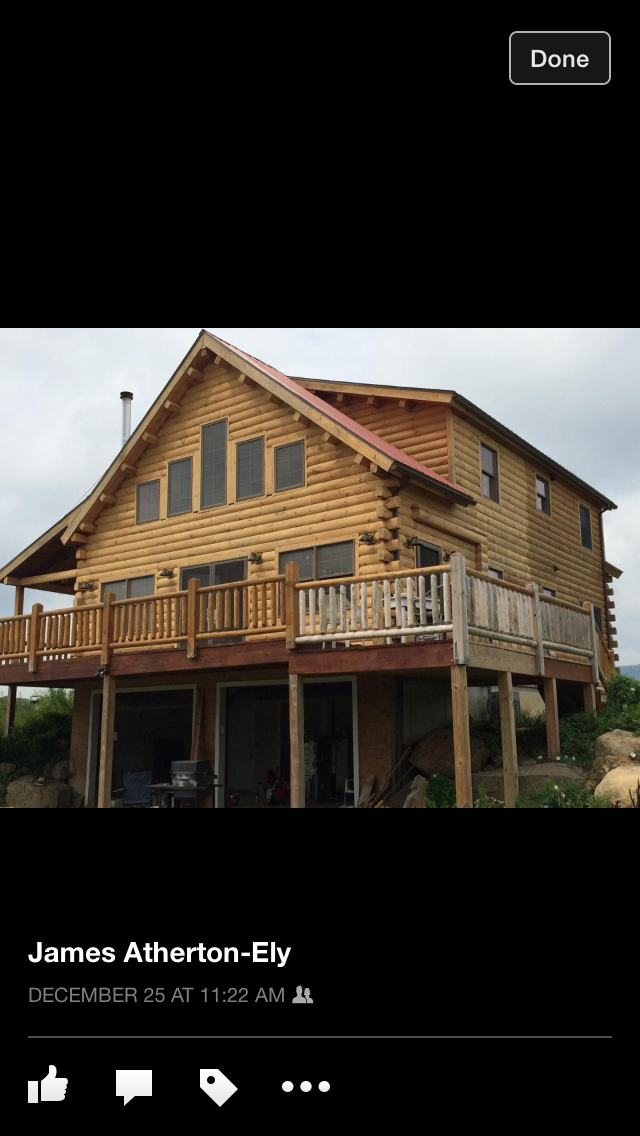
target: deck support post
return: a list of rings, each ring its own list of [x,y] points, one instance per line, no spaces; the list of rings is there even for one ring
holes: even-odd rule
[[[456,792],[457,808],[473,808],[473,791],[469,713],[467,666],[454,666],[451,670],[454,745]]]
[[[306,808],[306,801],[304,742],[304,688],[302,675],[289,675],[290,739],[290,808]]]
[[[8,736],[12,729],[15,723],[15,717],[17,704],[18,688],[17,684],[9,684],[8,688],[4,726],[4,735]],[[25,590],[24,586],[18,585],[15,587],[14,610],[14,616],[16,617],[24,615],[24,596]]]
[[[286,619],[286,648],[292,650],[296,648],[296,640],[300,634],[300,614],[299,595],[297,588],[299,581],[299,566],[297,562],[288,562],[285,566],[285,597]]]
[[[35,604],[32,608],[31,622],[29,632],[28,667],[29,674],[37,673],[38,661],[37,653],[39,645],[40,620],[43,610],[43,605],[39,604]]]
[[[519,781],[517,740],[513,693],[513,682],[511,672],[501,672],[498,677],[501,724],[504,780],[504,808],[516,808],[516,804],[519,794]]]
[[[466,559],[464,555],[459,553],[454,553],[451,557],[451,580],[454,664],[466,667],[469,663],[469,634]]]
[[[106,674],[103,679],[101,728],[100,749],[100,766],[99,773],[98,808],[111,808],[113,761],[116,692],[116,679]]]
[[[559,756],[561,747],[558,703],[557,682],[555,678],[544,678],[544,696],[546,711],[547,745],[549,759],[554,759]]]
[[[597,706],[596,689],[595,684],[591,683],[584,686],[584,699],[585,711],[595,713],[597,712]]]

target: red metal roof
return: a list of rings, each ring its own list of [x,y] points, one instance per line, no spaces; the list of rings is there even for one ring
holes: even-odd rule
[[[439,485],[445,490],[465,499],[469,503],[473,503],[475,499],[465,490],[441,475],[425,466],[380,436],[374,433],[338,409],[330,405],[311,391],[303,387],[293,379],[275,368],[216,336],[207,333],[216,341],[220,342],[246,361],[251,363],[265,374],[308,404],[364,442],[384,454],[399,465]]]

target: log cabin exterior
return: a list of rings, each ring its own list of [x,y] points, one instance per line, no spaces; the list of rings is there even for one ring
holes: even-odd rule
[[[219,778],[213,807],[225,807],[237,784],[259,778],[261,745],[278,733],[270,764],[288,766],[292,807],[308,807],[312,762],[305,750],[305,718],[319,721],[318,737],[331,729],[341,768],[339,792],[391,774],[407,738],[403,721],[409,704],[444,705],[454,727],[458,806],[473,807],[469,733],[469,690],[498,685],[503,725],[506,807],[515,807],[518,785],[512,686],[536,686],[545,692],[550,754],[559,751],[558,703],[578,696],[590,708],[616,663],[613,582],[619,571],[605,559],[603,514],[615,504],[454,392],[292,378],[204,331],[91,495],[0,571],[2,583],[16,588],[15,617],[0,620],[0,681],[10,684],[9,714],[18,685],[74,686],[73,781],[92,807],[110,807],[115,755],[122,766],[128,712],[150,734],[163,716],[183,720],[189,757],[207,759]],[[67,594],[70,599],[55,612],[23,611],[25,587]],[[237,753],[237,772],[229,771],[229,746]],[[255,727],[252,738],[243,730],[249,714]]]

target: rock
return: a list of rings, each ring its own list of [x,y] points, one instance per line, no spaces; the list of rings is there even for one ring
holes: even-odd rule
[[[602,756],[597,757],[589,773],[589,781],[593,786],[597,785],[613,770],[620,767],[627,768],[636,768],[640,778],[640,762],[629,757]]]
[[[455,773],[453,731],[453,727],[442,727],[433,731],[422,738],[411,755],[411,763],[421,772],[428,776],[438,774],[453,777]],[[472,736],[471,741],[471,753],[472,771],[476,773],[481,771],[487,764],[490,759],[490,752],[481,740]]]
[[[628,731],[618,729],[602,735],[596,740],[596,759],[607,757],[629,758],[631,754],[637,754],[640,758],[640,738]]]
[[[65,782],[69,781],[70,771],[69,759],[61,760],[47,767],[47,775],[51,778],[58,781]]]
[[[8,807],[23,808],[70,808],[72,795],[70,787],[57,781],[50,780],[44,785],[36,785],[32,776],[24,776],[9,783],[7,791],[7,801]]]
[[[0,775],[6,777],[13,773],[17,769],[17,765],[13,763],[9,762],[2,762],[0,765]]]
[[[640,778],[640,768],[633,768],[629,766],[620,766],[610,772],[598,786],[595,792],[596,798],[609,797],[614,805],[619,803],[620,807],[627,808],[633,807],[630,794],[636,795]]]

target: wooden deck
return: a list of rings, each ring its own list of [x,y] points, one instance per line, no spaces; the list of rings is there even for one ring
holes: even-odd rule
[[[394,672],[463,666],[533,678],[551,677],[598,684],[616,668],[612,656],[598,631],[591,605],[580,607],[542,595],[536,585],[525,588],[492,578],[468,566],[463,556],[455,554],[450,565],[407,571],[391,577],[385,572],[357,578],[299,582],[297,564],[288,565],[286,575],[204,589],[192,580],[187,591],[117,602],[108,594],[103,602],[46,612],[37,604],[30,613],[0,620],[0,681],[13,685],[66,685],[95,676],[106,667],[113,677],[141,674],[156,675],[287,664],[291,675],[342,674],[381,670]]]

